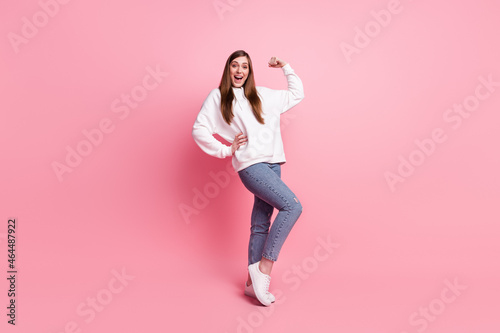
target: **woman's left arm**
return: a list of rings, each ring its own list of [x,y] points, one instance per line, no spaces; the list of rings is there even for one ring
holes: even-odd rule
[[[288,83],[288,90],[279,90],[279,99],[281,107],[282,107],[280,113],[284,113],[300,102],[304,98],[304,94],[303,85],[301,80],[290,65],[286,62],[276,57],[272,57],[269,63],[269,67],[274,68],[282,68],[283,72],[287,79]]]

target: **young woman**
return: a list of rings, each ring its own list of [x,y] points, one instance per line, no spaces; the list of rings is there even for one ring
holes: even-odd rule
[[[269,292],[270,274],[274,263],[277,259],[284,242],[302,211],[302,206],[297,197],[281,179],[281,165],[286,162],[280,128],[280,115],[299,103],[304,97],[302,82],[288,63],[276,57],[270,59],[268,66],[272,68],[281,68],[288,81],[288,90],[275,90],[255,85],[252,63],[249,55],[242,49],[231,54],[227,59],[219,87],[212,90],[204,102],[193,126],[192,135],[195,141],[205,153],[220,158],[232,157],[232,165],[244,185],[254,196],[254,203],[251,218],[251,231],[248,250],[248,276],[245,286],[245,295],[256,297],[264,306],[269,306],[276,298]],[[232,142],[231,146],[223,144],[212,135],[216,133],[228,142]],[[275,207],[279,211],[270,228],[270,220]]]

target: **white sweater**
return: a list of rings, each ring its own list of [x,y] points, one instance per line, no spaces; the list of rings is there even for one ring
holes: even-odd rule
[[[265,124],[260,124],[255,117],[249,103],[244,94],[244,87],[238,88],[232,87],[235,97],[233,101],[233,111],[234,117],[229,126],[223,119],[220,107],[221,103],[221,94],[218,88],[213,89],[205,100],[195,121],[192,131],[192,135],[195,141],[205,153],[218,158],[225,158],[232,155],[231,146],[225,145],[215,138],[212,134],[217,134],[230,143],[234,141],[235,135],[241,132],[247,136],[248,141],[237,149],[232,158],[233,169],[237,172],[249,166],[260,162],[275,163],[286,163],[280,128],[280,115],[299,103],[304,97],[302,81],[295,73],[289,63],[281,68],[288,81],[288,90],[275,90],[259,86],[255,86],[262,103],[263,117]]]

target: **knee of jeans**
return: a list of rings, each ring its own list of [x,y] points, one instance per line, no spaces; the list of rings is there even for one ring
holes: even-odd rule
[[[298,205],[300,206],[297,208],[299,215],[302,214],[303,210],[303,206],[299,203]]]
[[[302,205],[299,200],[295,197],[294,198],[293,197],[294,201],[293,203],[292,201],[293,209],[297,211],[299,215],[301,214],[303,209]]]

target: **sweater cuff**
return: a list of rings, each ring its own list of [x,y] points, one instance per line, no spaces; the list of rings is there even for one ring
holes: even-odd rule
[[[282,67],[282,69],[284,73],[284,75],[288,75],[294,73],[294,71],[288,62],[286,65]]]
[[[232,147],[230,146],[224,145],[223,150],[224,157],[232,156]]]

